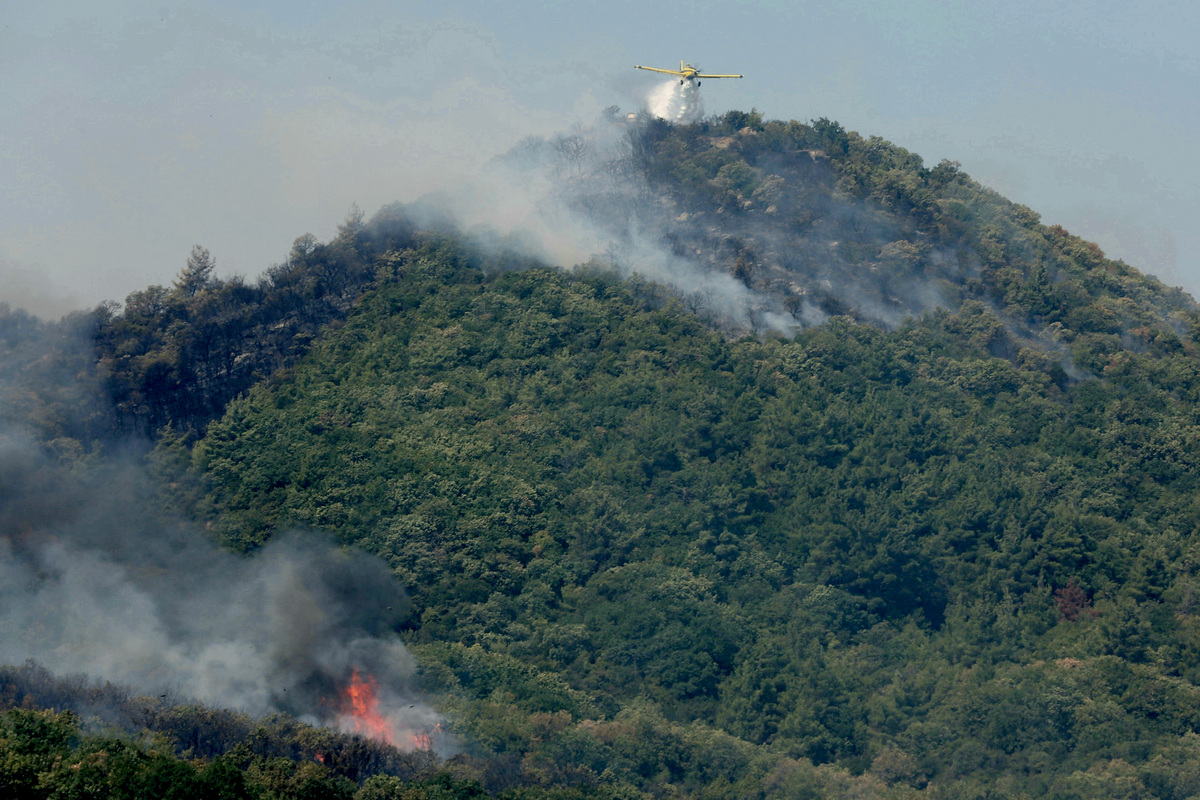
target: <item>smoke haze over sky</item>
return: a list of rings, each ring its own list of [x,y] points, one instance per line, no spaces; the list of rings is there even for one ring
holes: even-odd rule
[[[197,242],[211,249],[221,273],[255,274],[285,257],[293,238],[307,232],[327,239],[355,201],[370,215],[384,202],[408,201],[466,176],[525,136],[563,131],[614,104],[631,111],[662,81],[632,68],[635,63],[668,67],[683,59],[709,70],[745,73],[745,80],[705,82],[702,92],[708,113],[755,107],[771,119],[830,117],[865,135],[878,134],[921,155],[929,165],[952,158],[976,179],[1101,245],[1108,253],[1197,293],[1200,288],[1200,156],[1190,145],[1200,117],[1200,64],[1191,35],[1200,27],[1200,9],[1185,3],[988,2],[969,4],[870,2],[800,6],[760,0],[673,7],[627,3],[550,5],[528,2],[286,3],[73,1],[0,5],[0,195],[0,298],[45,313],[123,296],[150,283],[170,283]]]

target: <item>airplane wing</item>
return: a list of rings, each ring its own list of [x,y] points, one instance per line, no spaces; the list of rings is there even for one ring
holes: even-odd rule
[[[651,71],[681,76],[685,74],[684,72],[675,70],[663,69],[648,67],[645,66],[635,65],[635,68]]]
[[[745,76],[738,74],[698,74],[694,77],[702,79],[725,78],[742,78]]]

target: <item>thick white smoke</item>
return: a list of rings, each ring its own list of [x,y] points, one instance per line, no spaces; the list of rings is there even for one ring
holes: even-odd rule
[[[703,106],[699,93],[699,81],[693,80],[680,81],[673,79],[658,86],[647,98],[647,110],[655,116],[670,122],[683,123],[691,123],[700,121],[704,114]]]

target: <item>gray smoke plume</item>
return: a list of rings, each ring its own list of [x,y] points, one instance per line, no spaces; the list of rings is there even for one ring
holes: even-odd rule
[[[340,548],[326,538],[298,533],[279,537],[248,558],[221,549],[196,527],[157,512],[152,482],[132,458],[110,460],[101,467],[64,469],[19,435],[0,430],[0,661],[18,664],[32,658],[58,674],[81,674],[131,686],[138,692],[185,697],[258,715],[283,710],[307,722],[363,733],[407,749],[428,746],[438,715],[412,695],[413,664],[396,632],[408,608],[405,595],[383,563],[363,553]],[[356,672],[375,680],[380,721],[371,726],[353,717],[346,691]]]

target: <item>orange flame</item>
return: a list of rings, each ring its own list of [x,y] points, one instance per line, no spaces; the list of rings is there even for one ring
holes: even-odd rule
[[[380,709],[377,681],[370,675],[362,676],[354,668],[349,685],[343,690],[339,704],[340,727],[346,732],[352,732],[383,743],[406,750],[434,750],[434,734],[441,734],[441,724],[436,725],[430,732],[413,732],[407,725],[398,727],[394,720]]]
[[[379,710],[376,681],[369,675],[363,680],[356,669],[352,673],[351,681],[343,694],[345,716],[349,718],[354,732],[394,746],[397,744],[393,725]]]
[[[430,732],[414,732],[409,735],[409,740],[413,749],[419,750],[432,751],[434,748],[434,735],[442,733],[442,726],[438,722]]]

